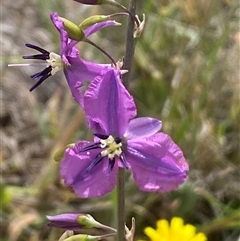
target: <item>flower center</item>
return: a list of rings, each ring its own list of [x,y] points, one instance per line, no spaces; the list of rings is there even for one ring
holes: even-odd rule
[[[50,59],[46,59],[46,60],[52,68],[51,73],[51,75],[53,75],[57,72],[63,69],[64,67],[64,62],[62,60],[61,56],[55,53],[51,52],[50,51],[49,58]]]
[[[113,160],[115,156],[119,156],[118,157],[122,154],[122,148],[121,150],[122,144],[119,140],[119,142],[110,135],[107,139],[101,139],[100,142],[101,143],[100,146],[102,148],[107,148],[101,152],[101,156],[103,157],[108,156],[109,159],[112,160]]]

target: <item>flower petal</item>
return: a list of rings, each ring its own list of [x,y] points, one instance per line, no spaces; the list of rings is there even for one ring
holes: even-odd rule
[[[64,27],[64,23],[63,22],[59,17],[57,12],[54,12],[50,14],[50,17],[53,23],[59,32],[60,34],[61,48],[61,52],[60,54],[65,64],[69,64],[66,56],[74,57],[78,57],[78,50],[75,48],[74,47],[78,42],[74,40],[72,40],[68,38],[68,34]]]
[[[84,109],[87,116],[90,121],[90,127],[94,129],[96,133],[100,134],[113,135],[118,137],[122,137],[127,128],[129,122],[136,114],[136,107],[133,98],[126,89],[121,82],[119,74],[121,73],[113,68],[108,68],[108,70],[102,72],[102,75],[94,79],[89,86],[84,96]]]
[[[116,184],[117,166],[116,164],[110,175],[107,175],[108,165],[108,160],[103,160],[95,166],[87,173],[86,170],[95,158],[99,153],[99,149],[93,150],[86,152],[81,153],[80,150],[87,145],[91,144],[94,142],[81,141],[76,143],[74,148],[66,150],[65,154],[60,164],[60,171],[61,175],[65,182],[65,184],[71,186],[79,197],[84,198],[99,197],[104,195],[108,193],[113,189]]]
[[[65,67],[64,72],[66,78],[69,86],[72,92],[74,98],[78,101],[81,106],[83,105],[83,95],[80,89],[78,88],[82,87],[84,82],[91,82],[96,76],[100,75],[101,71],[111,65],[106,64],[99,64],[92,62],[87,61],[78,57],[76,58],[68,57],[69,64],[70,65]]]
[[[167,155],[165,158],[169,160],[174,160],[174,161],[182,171],[188,171],[189,169],[188,162],[187,164],[185,157],[184,159],[183,153],[179,146],[172,140],[170,136],[164,133],[160,132],[145,139],[155,142],[156,142],[160,144],[162,148],[166,150]]]
[[[117,26],[120,24],[113,20],[106,20],[108,21],[99,22],[101,23],[96,23],[84,30],[84,34],[86,38],[87,37],[98,31],[99,31],[104,28],[111,26]]]
[[[136,118],[130,121],[128,128],[125,134],[123,135],[129,140],[130,140],[149,137],[150,136],[156,133],[160,130],[162,126],[162,122],[160,120],[148,117],[143,117],[139,118]]]
[[[140,189],[147,191],[158,191],[163,192],[172,190],[177,189],[179,185],[183,183],[186,179],[186,170],[188,170],[188,166],[182,153],[179,147],[173,142],[169,136],[163,133],[158,133],[148,138],[140,140],[128,141],[126,153],[125,153],[128,163],[130,163],[134,178],[136,182]]]

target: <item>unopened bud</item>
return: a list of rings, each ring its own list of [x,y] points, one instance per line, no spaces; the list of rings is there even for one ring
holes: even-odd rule
[[[98,23],[108,20],[112,19],[111,18],[111,16],[109,15],[95,15],[93,16],[92,16],[86,19],[82,22],[80,23],[79,27],[83,30],[84,30],[89,27],[93,25],[94,24]]]
[[[115,1],[113,0],[73,0],[75,1],[83,4],[92,5],[96,5],[107,4],[114,5]]]
[[[75,40],[80,41],[84,39],[84,33],[82,29],[78,26],[69,20],[61,17],[59,18],[63,21],[64,25],[64,29],[67,31],[68,35],[69,38]]]
[[[75,213],[63,213],[65,214],[61,214],[53,216],[47,216],[47,218],[49,221],[48,226],[57,228],[61,228],[63,229],[76,231],[86,227],[84,225],[80,225],[79,221],[78,223],[78,218],[82,216],[83,216],[84,218],[85,214]]]
[[[105,1],[103,0],[73,0],[75,1],[83,4],[94,5],[99,5],[103,3]]]
[[[59,150],[54,154],[53,158],[56,162],[60,162],[62,159],[67,148],[71,148],[74,147],[74,144],[70,144],[66,146],[66,147]]]
[[[65,239],[74,235],[74,232],[72,230],[68,230],[66,231],[65,231],[59,239],[58,241],[64,241]]]
[[[95,220],[91,215],[87,214],[88,215],[82,215],[77,218],[77,220],[80,226],[81,226],[88,229],[93,228],[98,228],[108,230],[113,232],[116,233],[116,230],[113,228],[109,226],[103,224]]]
[[[69,237],[63,241],[96,241],[101,240],[101,236],[93,236],[85,234],[80,234],[76,235]]]
[[[77,220],[80,225],[85,227],[86,228],[101,228],[102,226],[102,224],[96,221],[91,215],[87,214],[88,215],[79,216],[77,219]]]

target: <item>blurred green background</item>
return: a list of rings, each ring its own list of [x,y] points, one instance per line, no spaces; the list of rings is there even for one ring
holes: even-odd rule
[[[155,227],[156,220],[163,218],[170,219],[174,216],[184,217],[185,223],[195,224],[199,230],[206,233],[210,241],[237,241],[240,236],[240,148],[239,144],[240,114],[240,78],[239,67],[240,31],[239,24],[240,10],[239,1],[223,0],[139,0],[137,12],[141,18],[142,13],[146,13],[146,26],[143,34],[137,43],[130,89],[135,98],[139,116],[149,116],[161,119],[163,123],[163,131],[169,134],[178,145],[182,148],[190,166],[189,179],[180,189],[169,193],[146,193],[138,190],[130,174],[126,174],[126,221],[129,225],[132,217],[136,219],[136,238],[144,238],[143,228],[147,226]],[[71,189],[64,186],[59,176],[58,163],[53,161],[53,154],[67,144],[82,139],[92,139],[92,133],[88,131],[83,112],[73,100],[62,72],[45,81],[42,85],[30,94],[29,89],[33,84],[30,76],[43,68],[41,67],[9,68],[7,63],[25,63],[20,56],[34,53],[23,45],[27,43],[32,43],[54,52],[59,52],[59,36],[49,18],[49,13],[54,11],[76,23],[80,23],[86,17],[100,13],[109,14],[118,11],[112,7],[84,6],[70,0],[20,0],[13,3],[9,1],[2,1],[1,24],[2,37],[1,42],[2,51],[1,62],[1,96],[2,102],[0,115],[1,125],[1,214],[0,221],[2,241],[32,241],[57,240],[63,231],[46,227],[46,214],[50,215],[66,212],[76,212],[89,213],[104,224],[115,225],[115,216],[114,211],[116,203],[115,192],[100,199],[78,199]],[[120,16],[117,20],[123,24],[119,27],[105,29],[90,38],[108,52],[116,61],[124,56],[126,19]],[[79,43],[78,48],[85,59],[103,63],[110,61],[97,50],[84,43]],[[127,6],[129,1],[123,0],[120,2]]]

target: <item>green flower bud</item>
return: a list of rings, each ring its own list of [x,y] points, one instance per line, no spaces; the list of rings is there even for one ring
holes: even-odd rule
[[[84,226],[86,228],[101,228],[102,226],[102,224],[96,221],[91,215],[87,214],[88,215],[80,216],[78,217],[77,220],[79,224]]]
[[[64,23],[64,27],[68,34],[69,38],[74,39],[72,40],[82,41],[84,38],[84,33],[82,29],[78,26],[69,20],[61,17],[60,18]]]
[[[96,23],[99,23],[110,19],[111,17],[107,15],[96,15],[92,16],[86,19],[82,22],[80,23],[79,28],[83,30],[84,30],[89,27]]]
[[[69,237],[63,241],[96,241],[101,240],[101,236],[93,236],[85,234],[80,234],[76,235]]]
[[[62,159],[64,155],[66,149],[69,148],[71,148],[75,145],[73,144],[68,144],[66,147],[59,150],[55,153],[53,158],[56,162],[60,162]]]

